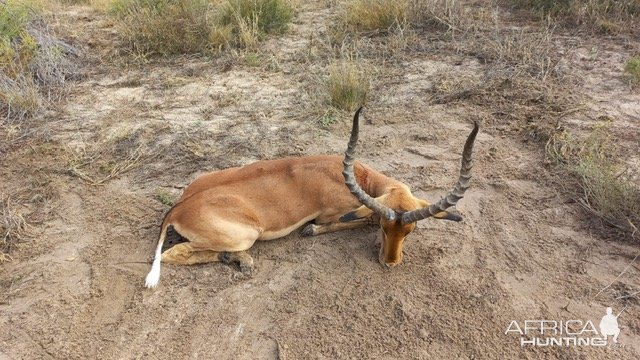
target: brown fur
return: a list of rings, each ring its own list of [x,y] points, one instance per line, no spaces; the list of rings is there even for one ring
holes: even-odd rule
[[[357,219],[371,218],[372,212],[361,205],[344,184],[342,156],[314,156],[261,161],[246,166],[212,172],[201,176],[185,189],[183,195],[167,215],[162,225],[162,232],[171,224],[178,233],[188,239],[189,243],[180,245],[178,250],[168,250],[162,255],[162,260],[170,263],[187,264],[217,259],[216,255],[194,254],[199,251],[230,252],[244,251],[251,247],[256,240],[269,240],[284,236],[311,220],[316,224],[304,230],[306,235],[314,235],[367,225],[367,221],[339,222],[340,217],[355,210]],[[389,207],[399,211],[410,211],[429,205],[426,201],[413,197],[407,186],[356,161],[355,174],[363,190]],[[405,236],[415,228],[415,224],[404,224],[380,220],[383,235],[380,261],[391,266],[398,264],[402,258],[402,246]]]
[[[430,217],[458,221],[463,219],[444,210],[455,205],[469,187],[472,164],[472,149],[479,127],[477,121],[464,146],[459,179],[452,191],[433,205],[414,197],[406,185],[353,160],[358,137],[360,107],[354,115],[352,130],[345,156],[318,156],[261,161],[246,166],[209,173],[198,178],[187,188],[179,201],[169,212],[163,222],[153,263],[145,281],[146,287],[156,287],[160,278],[161,261],[180,264],[191,264],[209,261],[221,261],[220,253],[236,252],[241,269],[250,269],[254,262],[245,252],[258,240],[270,240],[285,236],[306,223],[311,222],[302,231],[303,235],[313,235],[365,226],[370,218],[378,217],[381,242],[379,261],[388,266],[394,266],[402,262],[402,250],[405,237],[416,228],[415,222]],[[171,226],[188,241],[163,252],[163,244],[167,236],[167,229]]]

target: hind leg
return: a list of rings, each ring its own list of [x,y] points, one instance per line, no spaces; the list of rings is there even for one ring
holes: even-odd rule
[[[260,236],[261,228],[251,210],[242,206],[242,199],[226,196],[216,198],[192,197],[185,201],[182,208],[178,208],[172,213],[171,224],[176,233],[188,241],[171,247],[162,254],[162,261],[174,264],[194,264],[220,261],[226,263],[234,262],[238,264],[243,272],[250,271],[253,265],[253,259],[243,251],[250,248]],[[219,214],[221,207],[225,209],[224,217]],[[197,209],[197,211],[178,211],[182,209]]]
[[[169,249],[162,254],[162,261],[169,264],[184,265],[189,265],[216,262],[222,262],[228,265],[233,263],[237,264],[243,273],[250,273],[253,268],[253,259],[246,251],[230,252],[221,252],[209,250],[205,250],[196,248],[189,242],[185,242],[174,246]]]
[[[185,242],[173,246],[169,249],[162,253],[162,262],[180,265],[190,265],[203,263],[216,262],[221,260],[219,258],[221,253],[219,252],[208,250],[202,250],[194,248],[190,242]]]

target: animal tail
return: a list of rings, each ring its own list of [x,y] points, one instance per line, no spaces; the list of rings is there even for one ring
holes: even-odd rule
[[[164,241],[166,237],[167,229],[170,224],[165,221],[162,225],[160,234],[152,266],[150,271],[146,277],[145,284],[146,288],[155,288],[158,284],[160,279],[161,267],[162,250]]]

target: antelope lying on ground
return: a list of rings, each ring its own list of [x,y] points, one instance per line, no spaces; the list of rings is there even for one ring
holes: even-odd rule
[[[174,264],[193,264],[219,261],[239,263],[241,271],[252,270],[253,260],[246,252],[257,240],[269,240],[283,237],[305,224],[309,223],[302,231],[302,235],[309,236],[365,226],[373,219],[379,221],[381,245],[378,261],[390,267],[401,263],[404,238],[415,228],[417,221],[430,217],[458,221],[462,218],[445,210],[457,203],[469,186],[472,149],[478,129],[477,121],[465,143],[459,179],[455,187],[446,197],[431,205],[426,201],[413,196],[407,185],[384,175],[359,162],[354,162],[354,154],[358,136],[360,108],[354,115],[352,131],[344,159],[338,156],[293,157],[275,160],[259,161],[246,166],[212,172],[201,176],[188,186],[179,200],[166,215],[163,221],[152,267],[146,278],[146,286],[153,289],[159,282],[161,261]],[[164,250],[163,244],[170,227],[185,241]]]

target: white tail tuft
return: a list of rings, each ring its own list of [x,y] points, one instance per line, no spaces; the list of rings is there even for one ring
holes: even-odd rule
[[[159,282],[160,279],[161,259],[160,257],[156,256],[156,258],[154,259],[152,267],[146,278],[145,282],[145,286],[148,288],[155,288]]]
[[[161,267],[162,248],[165,237],[166,232],[166,228],[163,228],[158,243],[155,254],[154,260],[150,271],[146,277],[145,284],[146,288],[155,288],[158,284],[160,279]]]

